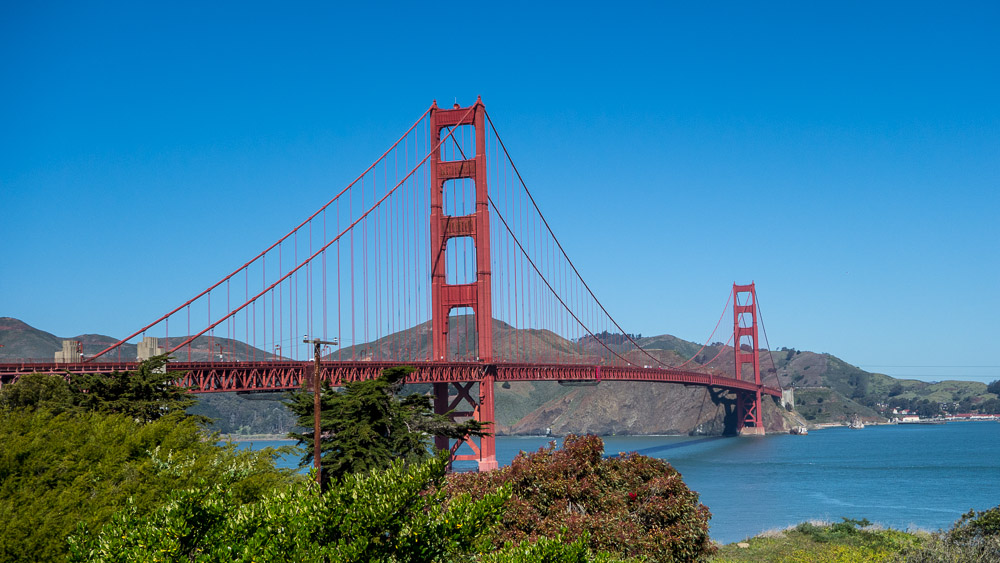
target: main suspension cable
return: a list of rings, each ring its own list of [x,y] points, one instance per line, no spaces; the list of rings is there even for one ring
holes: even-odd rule
[[[759,303],[759,296],[755,293],[757,313],[760,318],[761,326],[765,337],[765,341],[769,358],[770,358],[772,369],[774,369],[776,383],[779,389],[781,389],[780,379],[777,373],[777,367],[771,353],[771,348],[767,336],[766,328]]]
[[[554,233],[527,187],[522,177],[490,117],[489,113],[484,111],[491,128],[524,190],[546,228],[562,254],[578,278],[599,307],[619,331],[633,346],[662,367],[666,368],[670,367],[651,355],[634,340],[618,323],[610,314],[596,296],[583,278]]]
[[[711,334],[699,350],[689,359],[676,367],[679,368],[684,366],[691,362],[706,348],[713,338],[728,310],[730,301],[733,295],[733,290],[731,289],[728,296],[721,315],[716,325]]]
[[[121,345],[163,321],[226,282],[264,256],[291,236],[339,199],[343,194],[349,190],[380,162],[406,138],[409,134],[429,113],[431,108],[428,108],[398,140],[353,181],[344,188],[323,206],[284,236],[236,270],[216,283],[181,305],[140,329],[104,349],[85,361],[90,362]]]
[[[342,231],[335,238],[328,242],[311,256],[264,290],[224,317],[195,335],[190,336],[180,344],[170,349],[167,353],[171,353],[188,344],[238,312],[288,278],[341,238],[345,234],[350,231],[360,222],[376,209],[410,178],[451,135],[453,131],[444,138],[401,180],[367,211]],[[472,110],[472,107],[462,119],[464,120]]]
[[[548,288],[552,294],[587,333],[597,341],[614,356],[622,360],[628,365],[633,365],[630,361],[626,359],[613,350],[601,339],[596,336],[577,316],[565,303],[542,273],[538,267],[528,254],[499,210],[489,196],[487,196],[489,203],[501,220],[513,240],[527,260]]]

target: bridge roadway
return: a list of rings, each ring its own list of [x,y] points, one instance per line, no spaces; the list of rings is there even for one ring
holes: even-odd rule
[[[492,372],[495,381],[637,381],[674,383],[755,392],[759,387],[752,382],[722,376],[682,370],[655,368],[565,364],[450,362],[321,361],[321,377],[334,385],[376,377],[384,368],[403,365],[415,367],[415,371],[408,376],[407,383],[449,383],[478,381]],[[280,360],[276,361],[222,362],[169,362],[168,370],[186,372],[177,384],[194,388],[195,393],[224,392],[282,391],[300,388],[304,376],[314,371],[314,361]],[[0,363],[0,383],[10,383],[26,373],[105,373],[134,370],[138,362],[95,362],[82,363],[27,362]],[[781,397],[781,389],[760,385],[760,393]]]

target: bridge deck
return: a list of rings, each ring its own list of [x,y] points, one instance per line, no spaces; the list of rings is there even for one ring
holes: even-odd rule
[[[403,365],[412,366],[416,370],[406,378],[408,383],[444,383],[477,381],[492,371],[496,381],[638,381],[672,383],[756,392],[758,386],[749,381],[691,371],[630,366],[622,367],[595,365],[455,362],[415,362],[323,361],[321,365],[321,377],[334,385],[376,377],[384,368]],[[179,384],[195,388],[197,393],[243,391],[282,391],[300,387],[304,375],[312,374],[315,364],[311,361],[282,360],[250,362],[170,362],[168,369],[185,373]],[[0,382],[9,382],[24,374],[35,373],[104,373],[136,369],[137,362],[58,363],[50,362],[19,362],[15,363],[0,363]],[[780,397],[780,389],[761,385],[761,393]]]

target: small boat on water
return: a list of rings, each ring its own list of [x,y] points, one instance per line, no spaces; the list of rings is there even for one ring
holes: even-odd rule
[[[808,430],[806,426],[793,426],[789,431],[790,434],[797,435],[808,435]]]

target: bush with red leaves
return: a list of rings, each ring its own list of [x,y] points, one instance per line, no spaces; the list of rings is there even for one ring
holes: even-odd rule
[[[708,534],[709,510],[698,502],[698,495],[687,488],[678,472],[665,461],[635,454],[609,459],[603,459],[603,440],[593,435],[578,437],[569,435],[559,451],[552,445],[530,454],[520,453],[510,465],[491,472],[456,474],[449,478],[445,488],[449,497],[467,492],[477,499],[509,483],[513,493],[500,522],[493,532],[495,546],[560,536],[567,542],[586,536],[589,547],[596,552],[606,552],[625,557],[647,557],[650,561],[681,562],[695,561],[700,557],[713,551]]]

